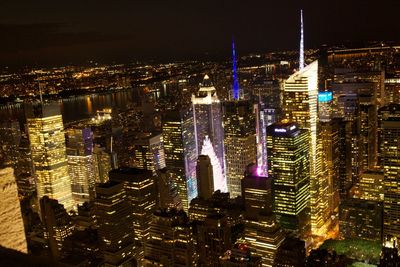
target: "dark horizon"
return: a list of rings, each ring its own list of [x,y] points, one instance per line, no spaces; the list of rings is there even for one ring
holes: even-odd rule
[[[125,63],[139,60],[172,61],[194,59],[226,59],[230,57],[231,36],[234,35],[238,55],[280,50],[297,50],[299,43],[299,17],[300,9],[304,9],[305,48],[316,48],[323,44],[334,44],[346,42],[387,41],[399,41],[400,27],[396,21],[397,12],[400,8],[398,1],[382,1],[379,6],[369,1],[353,1],[349,3],[341,0],[329,3],[313,0],[290,4],[282,2],[254,1],[250,4],[240,0],[199,1],[188,3],[176,0],[164,1],[148,0],[141,4],[123,0],[117,3],[101,0],[82,3],[78,1],[58,2],[44,0],[39,2],[9,1],[0,4],[0,30],[2,38],[0,45],[0,65],[13,67],[34,66],[56,66],[81,64],[93,60],[102,63]]]

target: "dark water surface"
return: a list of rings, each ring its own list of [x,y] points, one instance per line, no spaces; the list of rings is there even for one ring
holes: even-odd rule
[[[130,105],[135,102],[133,90],[125,90],[122,91],[106,93],[72,97],[60,100],[59,101],[64,123],[68,123],[92,117],[96,112],[96,110],[100,110],[104,108],[116,108],[124,110]],[[23,125],[25,121],[24,110],[24,103],[16,103],[16,104],[0,106],[0,121],[5,121],[10,119],[17,120]]]

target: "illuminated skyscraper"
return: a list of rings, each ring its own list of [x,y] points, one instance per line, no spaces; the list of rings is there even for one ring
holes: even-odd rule
[[[282,227],[293,232],[297,235],[302,236],[306,235],[309,231],[310,216],[309,213],[310,205],[309,200],[310,196],[309,189],[310,184],[309,151],[310,146],[308,130],[303,129],[299,129],[297,124],[291,123],[281,124],[277,123],[268,127],[268,157],[269,171],[270,175],[273,175],[273,182],[274,210],[278,221]]]
[[[154,267],[155,266],[195,266],[195,251],[193,239],[193,232],[192,227],[185,212],[184,211],[170,210],[162,210],[154,212],[153,220],[150,226],[150,235],[148,240],[145,245],[145,257],[144,266]]]
[[[262,101],[260,96],[259,99],[259,103],[254,106],[254,112],[256,117],[257,151],[257,165],[260,171],[260,175],[268,176],[268,172],[267,167],[268,169],[267,154],[267,143],[266,145],[267,135],[266,130],[269,125],[276,122],[276,109],[267,108],[266,104]]]
[[[183,209],[187,212],[190,200],[197,196],[196,166],[197,154],[197,150],[193,120],[193,114],[191,109],[188,109],[180,111],[171,111],[164,115],[162,124],[165,156],[166,164],[171,171],[175,173],[175,182],[178,189],[178,193],[181,199]]]
[[[18,196],[17,186],[13,172],[13,168],[0,168],[0,196],[1,194],[0,203],[0,246],[11,249],[20,251],[26,253],[28,252],[26,239],[25,235],[24,224],[22,217],[20,203]],[[0,161],[2,161],[1,156]]]
[[[32,154],[33,163],[37,180],[37,194],[39,199],[45,196],[56,200],[65,207],[67,211],[71,210],[74,206],[71,189],[71,181],[68,172],[64,131],[63,122],[58,103],[53,103],[49,104],[33,104],[27,107],[26,114],[28,131]]]
[[[381,158],[382,156],[381,165],[384,170],[384,219],[383,232],[384,238],[390,235],[394,237],[400,238],[400,105],[390,105],[380,109],[379,112],[381,114],[380,119],[380,134]]]
[[[318,121],[318,61],[315,61],[292,75],[285,81],[283,96],[283,109],[284,117],[291,122],[298,123],[300,127],[309,130],[309,135],[308,140],[310,147],[310,190],[311,220],[312,232],[316,235],[324,235],[326,223],[329,218],[328,207],[328,183],[326,175],[322,175],[321,156],[321,143],[317,141],[318,131],[317,127]]]
[[[242,195],[245,207],[245,224],[244,241],[255,255],[262,257],[262,266],[270,266],[272,267],[277,249],[283,241],[285,237],[284,232],[277,223],[275,217],[272,213],[273,208],[272,183],[272,178],[261,176],[257,173],[260,169],[253,165],[247,168],[245,176],[242,181]]]
[[[164,148],[163,138],[161,134],[146,133],[134,142],[134,148],[135,160],[134,158],[135,166],[138,168],[150,170],[155,174],[157,170],[159,170],[166,167],[165,161]]]
[[[329,197],[328,200],[328,205],[330,214],[332,214],[337,210],[339,203],[339,196],[340,180],[338,179],[339,175],[340,159],[340,148],[339,141],[340,143],[339,131],[338,127],[336,123],[329,120],[329,121],[320,122],[319,140],[322,146],[322,170],[324,175],[326,175],[328,184],[327,183],[328,188],[327,192]]]
[[[133,228],[135,235],[135,239],[139,245],[140,244],[138,259],[143,258],[143,247],[149,236],[149,230],[152,219],[152,215],[156,208],[156,199],[157,195],[155,182],[154,181],[155,177],[152,171],[134,168],[121,168],[110,171],[109,175],[110,177],[110,181],[116,181],[123,184],[129,202],[132,207],[132,214]]]
[[[105,265],[110,267],[123,266],[135,266],[133,257],[135,253],[134,238],[132,211],[132,206],[127,197],[123,184],[113,181],[109,181],[106,183],[100,184],[96,186],[95,213],[98,223],[98,233],[101,243],[101,251],[103,254]]]
[[[98,183],[104,183],[108,181],[109,179],[108,174],[111,169],[111,157],[113,156],[106,152],[105,148],[95,145],[93,149],[93,156],[95,175],[95,182]]]
[[[224,131],[222,121],[222,109],[220,100],[218,98],[216,90],[207,74],[204,78],[199,90],[195,95],[192,95],[193,117],[196,144],[198,153],[200,153],[207,135],[212,145],[215,153],[222,169],[222,177],[226,177],[225,174],[224,147]],[[218,187],[219,183],[214,185]],[[214,177],[219,176],[214,174]]]
[[[255,117],[253,111],[253,107],[249,100],[225,101],[223,106],[224,108],[225,154],[227,171],[228,185],[228,190],[233,198],[241,195],[241,181],[246,168],[249,164],[256,163],[257,158],[256,143],[256,126]]]
[[[72,195],[76,204],[82,204],[87,201],[90,201],[95,196],[95,163],[93,157],[93,134],[90,128],[71,128],[66,130],[67,136],[67,148],[68,170],[72,184]]]
[[[362,172],[377,165],[377,153],[378,147],[377,128],[377,106],[374,99],[372,95],[367,95],[365,96],[359,96],[359,110],[360,144],[360,156],[361,166]]]

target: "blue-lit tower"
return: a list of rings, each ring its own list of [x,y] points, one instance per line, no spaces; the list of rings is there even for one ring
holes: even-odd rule
[[[237,65],[236,56],[234,39],[232,37],[232,59],[233,77],[233,99],[235,100],[239,100],[240,95],[239,90],[239,84],[237,76]]]

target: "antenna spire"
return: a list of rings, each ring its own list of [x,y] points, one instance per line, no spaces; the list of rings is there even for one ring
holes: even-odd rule
[[[303,10],[301,10],[301,29],[300,46],[299,64],[299,68],[300,70],[304,68],[304,37],[303,20]]]
[[[237,76],[237,72],[236,57],[235,46],[234,39],[232,36],[232,57],[233,79],[233,99],[235,100],[239,100],[239,84]]]

